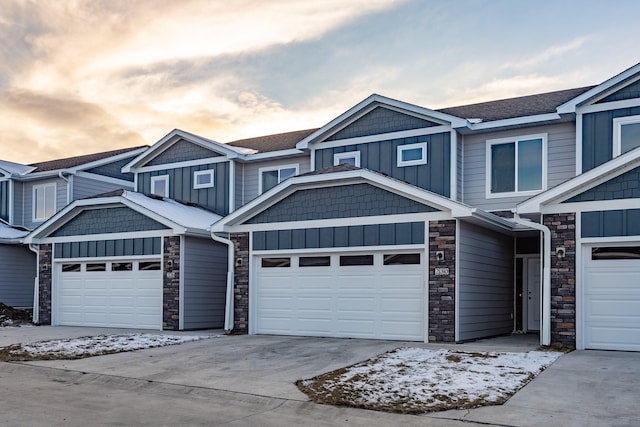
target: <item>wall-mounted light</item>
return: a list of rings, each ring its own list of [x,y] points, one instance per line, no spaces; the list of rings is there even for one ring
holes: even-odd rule
[[[238,267],[242,266],[243,263],[242,258],[236,258],[235,262],[235,266]]]
[[[557,247],[556,250],[556,257],[559,259],[564,259],[566,256],[566,251],[564,247]]]
[[[436,251],[436,259],[438,263],[440,263],[444,262],[445,258],[445,256],[444,251]]]

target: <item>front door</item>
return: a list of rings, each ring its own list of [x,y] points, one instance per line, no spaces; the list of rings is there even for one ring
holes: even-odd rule
[[[527,318],[527,330],[532,331],[539,331],[540,327],[540,286],[541,282],[540,267],[540,259],[536,257],[534,258],[528,258],[525,260],[526,264],[525,275],[526,296]]]

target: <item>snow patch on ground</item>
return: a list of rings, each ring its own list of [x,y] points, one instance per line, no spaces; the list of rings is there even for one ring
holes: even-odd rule
[[[316,402],[396,412],[415,413],[501,404],[563,354],[558,352],[533,351],[526,353],[486,352],[473,352],[411,348],[399,348],[355,365],[305,380],[298,381],[297,386]]]
[[[43,360],[76,359],[108,354],[173,345],[210,338],[213,336],[172,335],[139,333],[130,333],[118,335],[103,335],[91,336],[69,339],[63,339],[43,341],[27,344],[16,344],[0,349],[0,360]]]

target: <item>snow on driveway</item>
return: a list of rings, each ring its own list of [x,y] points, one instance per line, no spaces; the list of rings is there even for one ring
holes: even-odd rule
[[[101,335],[76,338],[41,341],[28,344],[15,344],[0,349],[0,360],[10,361],[76,359],[88,357],[171,345],[211,338],[212,336],[173,335],[138,333],[131,333],[118,335]]]
[[[558,352],[533,351],[526,353],[488,352],[472,352],[445,350],[432,350],[417,348],[399,348],[355,365],[324,374],[311,379],[298,381],[297,386],[315,402],[395,412],[415,413],[501,404],[563,354]]]

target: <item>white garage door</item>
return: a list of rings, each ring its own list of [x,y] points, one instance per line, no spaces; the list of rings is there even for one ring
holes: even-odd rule
[[[585,299],[585,349],[595,349],[640,351],[640,246],[627,247],[601,246],[599,247],[585,247],[584,291]]]
[[[256,333],[310,336],[367,338],[424,341],[425,269],[423,253],[372,252],[360,254],[329,254],[262,257],[257,259],[258,284],[255,297],[257,318]]]
[[[58,284],[56,292],[57,298],[54,309],[57,314],[56,324],[63,325],[126,328],[161,329],[162,323],[162,276],[160,260],[96,262],[74,263],[58,263]]]

